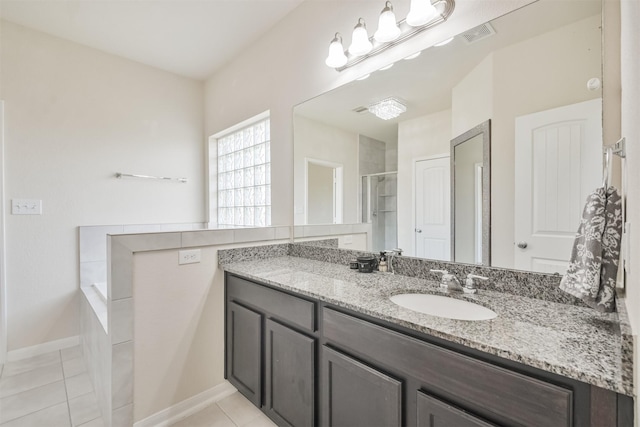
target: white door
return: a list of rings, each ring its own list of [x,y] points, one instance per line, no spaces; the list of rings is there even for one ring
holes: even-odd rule
[[[451,256],[450,207],[450,156],[418,161],[415,164],[415,231],[416,257],[449,261]]]
[[[601,185],[602,157],[601,98],[516,118],[515,169],[515,219],[514,266],[518,269],[550,273],[565,273],[583,207],[588,194]]]

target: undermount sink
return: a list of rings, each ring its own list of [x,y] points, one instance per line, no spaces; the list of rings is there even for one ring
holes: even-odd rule
[[[497,317],[497,313],[483,306],[467,301],[439,295],[410,293],[412,294],[400,294],[389,297],[392,302],[405,308],[434,316],[442,317],[451,319],[476,321],[483,320],[489,320]]]

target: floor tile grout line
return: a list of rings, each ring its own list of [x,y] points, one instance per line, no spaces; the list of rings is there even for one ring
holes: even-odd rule
[[[64,367],[62,357],[62,350],[60,350],[60,362],[62,366],[63,375],[65,392],[67,408],[69,420],[69,426],[73,427],[73,422],[71,416],[71,410],[69,401],[69,397],[67,387],[67,379],[65,375],[64,374]]]
[[[233,419],[218,403],[218,402],[215,403],[221,411],[231,422],[234,426],[239,427],[240,427],[238,423],[236,423]]]

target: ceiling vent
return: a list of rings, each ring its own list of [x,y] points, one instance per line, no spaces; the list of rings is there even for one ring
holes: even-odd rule
[[[368,112],[368,108],[363,106],[360,106],[355,108],[351,111],[353,111],[359,114],[366,112]]]
[[[485,23],[466,32],[460,35],[467,44],[471,44],[496,34],[495,30],[489,23]]]

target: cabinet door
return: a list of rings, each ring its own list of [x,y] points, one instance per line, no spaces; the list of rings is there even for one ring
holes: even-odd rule
[[[417,399],[417,427],[495,427],[494,425],[486,422],[470,414],[456,408],[440,400],[421,392],[418,392]]]
[[[282,426],[313,426],[315,413],[315,364],[316,340],[306,336],[267,318],[266,325],[266,347],[265,358],[266,372],[265,409]]]
[[[322,352],[323,361],[322,388],[322,425],[334,427],[387,427],[400,426],[402,421],[402,383],[398,380],[327,347],[323,347]]]
[[[260,314],[241,306],[229,300],[227,307],[226,343],[227,379],[257,407],[261,407],[261,338],[262,318]]]

